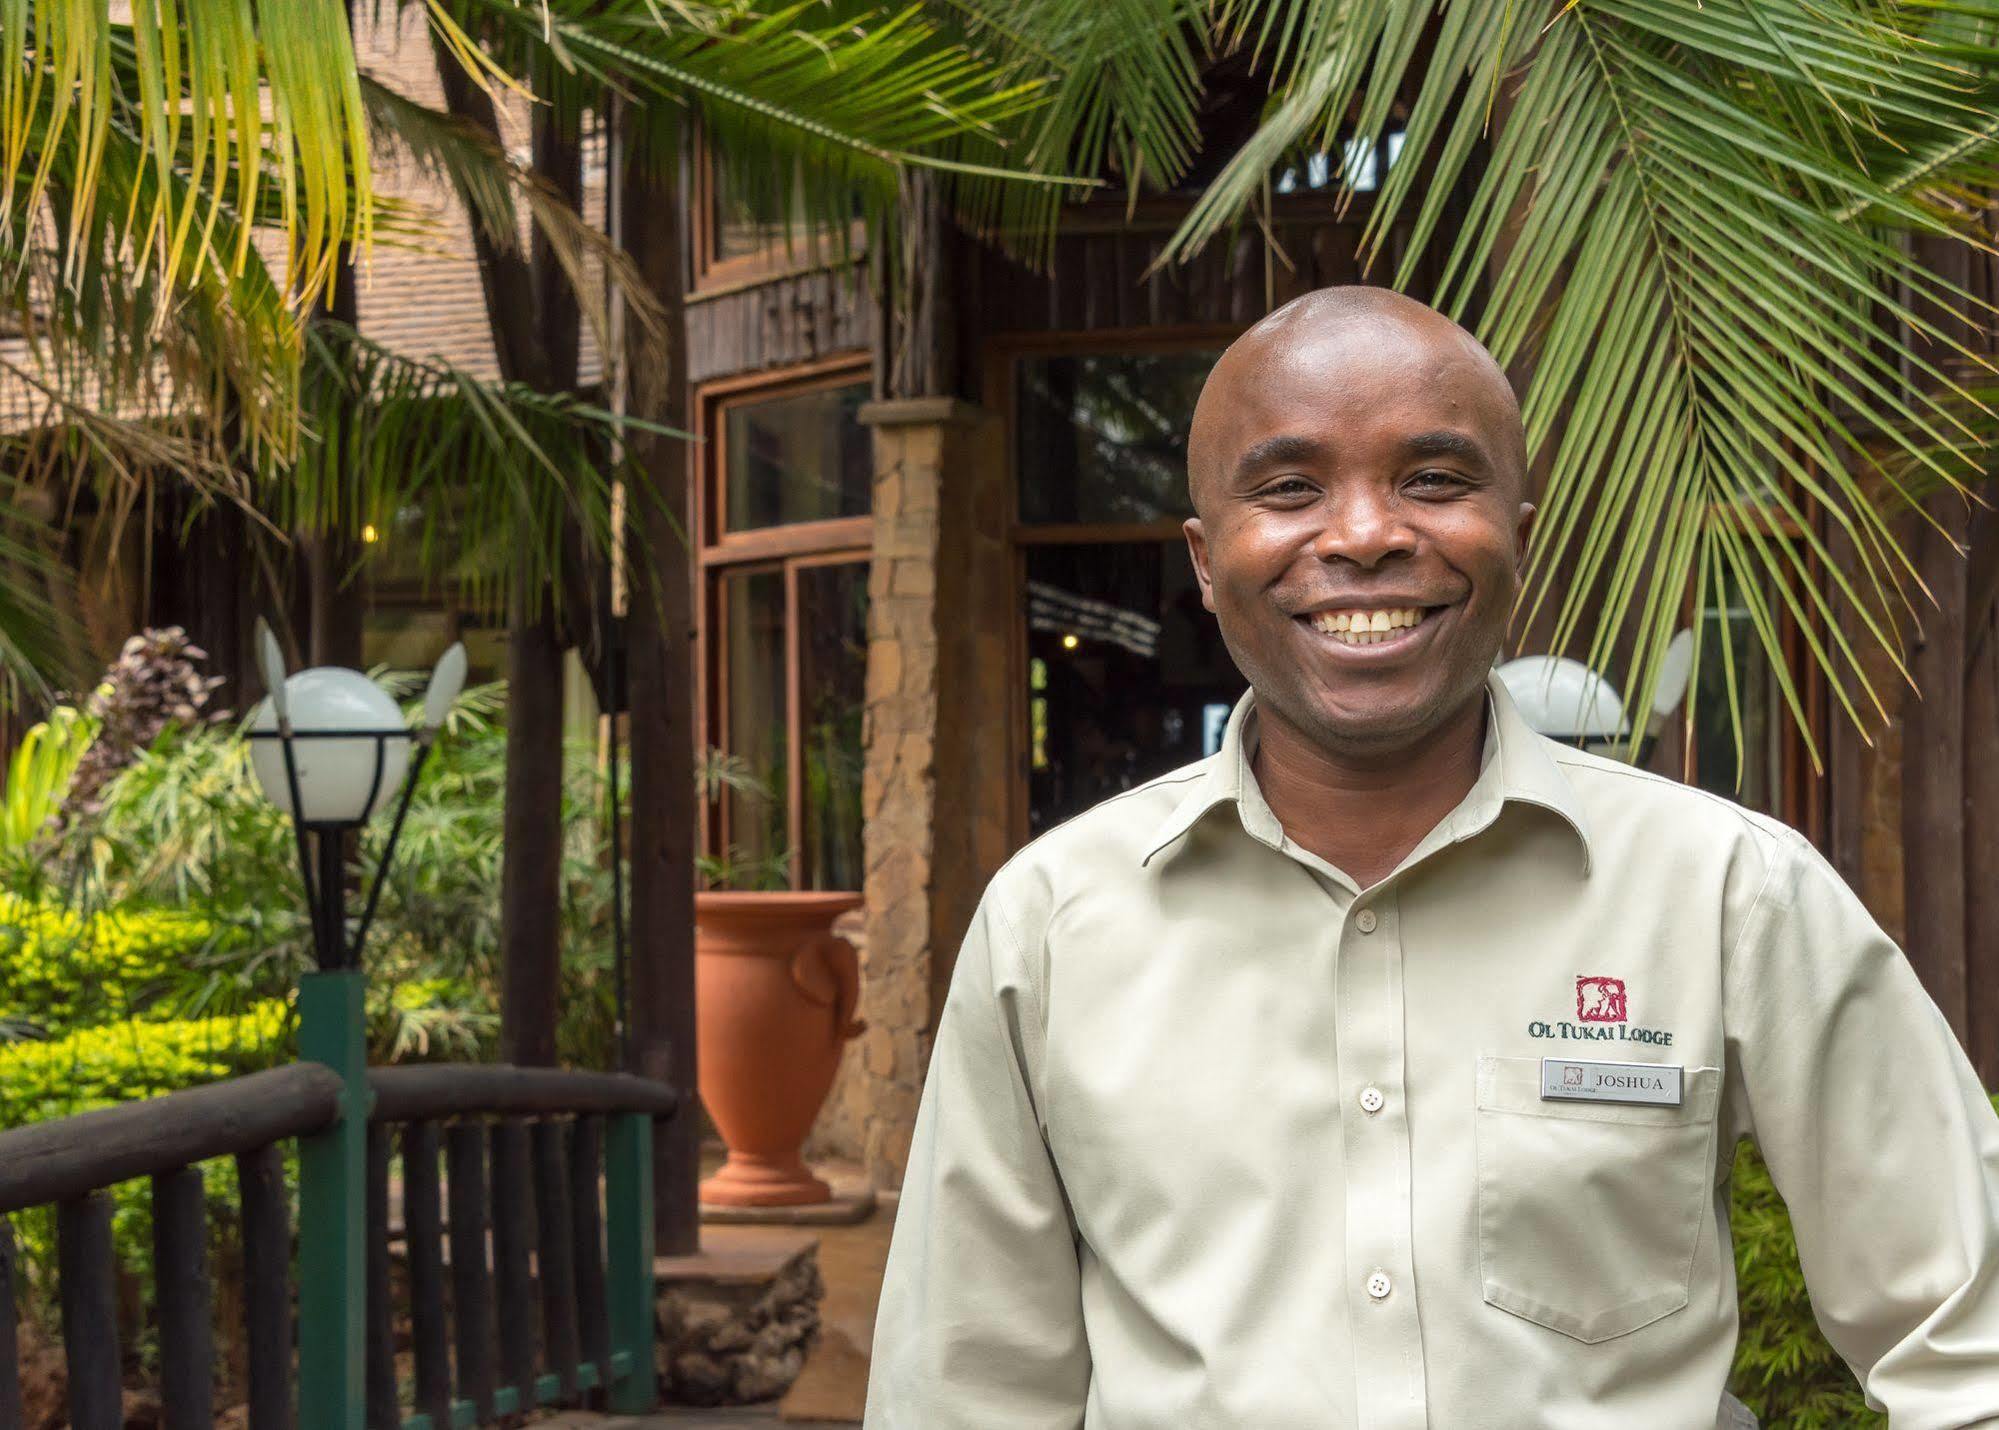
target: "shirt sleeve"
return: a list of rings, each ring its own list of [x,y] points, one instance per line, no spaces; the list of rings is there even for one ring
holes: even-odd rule
[[[1888,1411],[1895,1430],[1957,1430],[1999,1416],[1999,1119],[1946,1021],[1901,953],[1831,866],[1800,836],[1788,830],[1777,841],[1763,889],[1745,923],[1725,975],[1732,1091],[1789,1210],[1816,1319],[1830,1342],[1860,1378],[1871,1406]]]
[[[920,1101],[887,1261],[876,1323],[864,1425],[867,1430],[1073,1430],[1082,1425],[1092,1366],[1081,1313],[1077,1234],[1046,1140],[1029,1073],[1041,1048],[1038,1000],[1010,930],[990,889],[965,940],[952,975]]]

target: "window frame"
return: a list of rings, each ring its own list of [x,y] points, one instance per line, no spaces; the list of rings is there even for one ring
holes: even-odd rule
[[[788,245],[782,234],[753,252],[728,258],[717,257],[721,245],[715,205],[718,190],[714,149],[697,119],[690,166],[690,297],[714,297],[772,280],[865,262],[868,251],[866,223],[857,217],[848,228],[849,251],[843,256],[829,233],[816,251],[810,238],[796,235]]]
[[[1031,797],[1031,695],[1023,678],[1029,657],[1026,612],[1028,550],[1034,546],[1184,541],[1183,518],[1121,523],[1032,523],[1021,520],[1019,493],[1019,428],[1017,366],[1022,361],[1052,357],[1161,354],[1225,348],[1246,330],[1242,324],[1190,324],[1158,327],[1008,334],[987,339],[982,356],[982,389],[990,409],[1001,415],[1004,432],[1004,477],[1007,492],[1008,594],[1007,760],[1010,771],[1006,817],[1010,848],[1020,849],[1029,839]]]
[[[727,470],[727,416],[730,408],[870,381],[872,357],[862,350],[775,372],[744,375],[699,385],[693,401],[697,447],[691,507],[695,546],[696,694],[696,751],[726,747],[729,716],[726,672],[728,619],[725,585],[729,575],[764,569],[782,573],[786,627],[784,661],[785,683],[786,839],[793,854],[789,888],[805,889],[801,661],[798,633],[798,571],[815,567],[872,562],[874,515],[804,522],[730,533],[723,525]],[[733,835],[727,799],[698,798],[700,849],[711,855],[725,853]]]

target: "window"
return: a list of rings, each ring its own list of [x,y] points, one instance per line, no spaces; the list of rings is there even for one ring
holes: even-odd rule
[[[710,438],[704,487],[703,608],[705,739],[724,760],[706,819],[707,847],[734,887],[856,890],[861,887],[861,729],[865,690],[872,465],[870,436],[855,415],[870,385],[845,365],[816,379],[716,398],[704,405],[704,427]]]
[[[1698,685],[1688,716],[1693,726],[1692,783],[1753,809],[1775,816],[1816,838],[1823,793],[1773,666],[1740,595],[1733,573],[1725,572],[1717,590],[1711,588],[1700,616],[1701,655]],[[1786,659],[1815,730],[1824,726],[1822,678],[1793,617],[1773,600]],[[1730,708],[1726,661],[1732,659],[1742,740],[1739,755]]]
[[[727,155],[705,142],[698,147],[699,159],[693,166],[692,190],[694,287],[698,291],[730,287],[822,267],[863,253],[866,235],[858,191],[853,196],[853,214],[845,238],[845,250],[838,231],[813,233],[803,220],[786,221],[770,212],[769,199],[744,192],[740,185],[731,185]],[[801,177],[794,202],[802,208],[805,201]]]
[[[1107,797],[1213,751],[1229,710],[1245,688],[1201,599],[1179,525],[1188,513],[1184,440],[1201,384],[1218,354],[1219,346],[1019,357],[1010,367],[1024,644],[1018,715],[1027,781],[1024,819],[1016,817],[1016,836],[1031,837]]]

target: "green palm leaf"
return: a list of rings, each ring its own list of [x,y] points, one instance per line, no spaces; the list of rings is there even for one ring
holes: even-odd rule
[[[1916,262],[1899,232],[1982,240],[1966,197],[1993,174],[1999,7],[1975,0],[1934,24],[1919,6],[1750,0],[1456,0],[1438,7],[1283,0],[1231,9],[1232,32],[1285,68],[1265,131],[1206,194],[1173,242],[1181,255],[1240,220],[1275,156],[1293,146],[1382,138],[1395,96],[1407,97],[1402,148],[1369,213],[1364,248],[1378,256],[1398,224],[1409,228],[1398,285],[1441,256],[1440,305],[1472,325],[1503,363],[1532,370],[1522,410],[1545,484],[1520,615],[1530,621],[1558,591],[1553,644],[1561,650],[1587,630],[1586,658],[1601,669],[1621,639],[1631,647],[1626,699],[1645,707],[1688,593],[1734,592],[1816,761],[1801,679],[1782,649],[1784,620],[1795,621],[1837,704],[1862,725],[1886,714],[1861,649],[1878,641],[1901,669],[1899,625],[1925,593],[1889,522],[1914,496],[1907,469],[1952,486],[1976,470],[1983,442],[1959,375],[1987,365],[1948,316],[1983,306]],[[1724,659],[1732,720],[1741,719],[1732,658]],[[1845,537],[1842,562],[1821,531]],[[1416,31],[1432,37],[1419,70]]]

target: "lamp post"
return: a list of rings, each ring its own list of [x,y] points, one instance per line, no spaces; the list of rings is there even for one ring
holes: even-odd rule
[[[281,651],[267,624],[259,619],[255,635],[258,663],[269,694],[253,714],[249,733],[253,770],[267,799],[291,816],[318,968],[300,980],[299,1056],[331,1067],[344,1082],[339,1121],[300,1143],[299,1417],[304,1430],[362,1430],[365,1398],[365,1267],[367,1123],[372,1109],[366,1074],[363,947],[421,769],[467,674],[465,648],[455,643],[438,662],[427,689],[421,726],[412,732],[393,700],[361,672],[332,666],[307,669],[287,677]],[[393,798],[397,808],[358,923],[350,938],[346,909],[345,839],[383,810]]]

